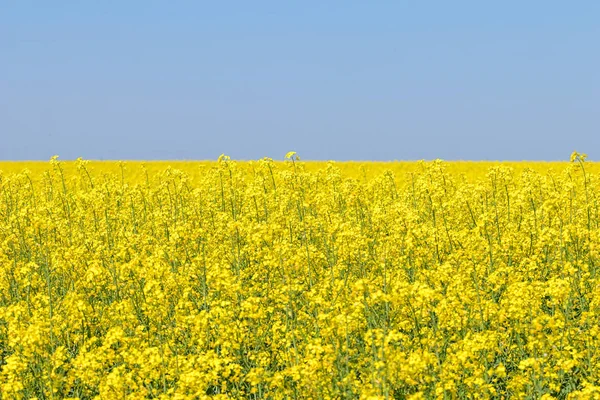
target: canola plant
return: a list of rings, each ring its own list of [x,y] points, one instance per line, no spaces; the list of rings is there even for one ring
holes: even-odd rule
[[[448,163],[440,161],[409,163],[303,163],[291,152],[284,163],[267,159],[241,163],[222,156],[218,162],[142,163],[90,162],[0,163],[0,286],[0,399],[349,399],[600,398],[600,181],[596,164],[585,161],[585,155],[574,153],[570,163]]]

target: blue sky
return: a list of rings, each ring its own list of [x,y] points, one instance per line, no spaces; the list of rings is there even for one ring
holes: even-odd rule
[[[48,159],[55,153],[66,159],[216,159],[222,152],[236,159],[280,158],[293,149],[304,159],[372,160],[433,159],[565,160],[573,150],[588,153],[595,160],[600,152],[600,2],[508,1],[504,2],[298,1],[105,1],[101,2],[8,0],[0,2],[0,159]]]

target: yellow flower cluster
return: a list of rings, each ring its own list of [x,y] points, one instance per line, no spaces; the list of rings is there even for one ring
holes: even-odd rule
[[[241,163],[222,155],[218,162],[138,163],[61,162],[54,156],[50,163],[0,164],[0,261],[0,398],[77,399],[242,399],[355,399],[600,398],[600,175],[597,166],[575,152],[571,163],[446,163],[441,161],[410,163],[304,163],[291,151],[283,163],[267,159]]]

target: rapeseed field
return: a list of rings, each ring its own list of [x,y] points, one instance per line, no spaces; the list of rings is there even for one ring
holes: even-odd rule
[[[577,152],[565,163],[418,162],[410,163],[302,163],[293,152],[282,163],[269,159],[241,162],[222,156],[218,162],[62,162],[55,157],[48,163],[0,163],[0,399],[369,399],[600,398],[600,169]]]

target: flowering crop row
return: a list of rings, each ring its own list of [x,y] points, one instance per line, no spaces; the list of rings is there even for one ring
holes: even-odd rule
[[[397,171],[389,164],[303,163],[292,154],[287,162],[235,162],[223,156],[217,163],[185,163],[173,168],[160,164],[61,163],[57,159],[26,171],[0,173],[0,398],[163,399],[231,398],[312,399],[600,398],[600,178],[582,155],[575,154],[571,163],[554,164],[551,169],[527,164],[516,166],[421,162]]]

